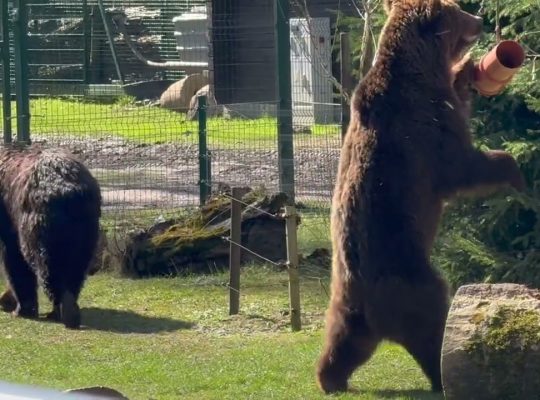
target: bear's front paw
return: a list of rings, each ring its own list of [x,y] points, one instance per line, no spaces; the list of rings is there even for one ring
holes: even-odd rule
[[[471,58],[470,53],[467,53],[462,59],[452,66],[452,72],[454,77],[454,81],[471,82],[474,80],[475,70],[475,66],[474,62]]]
[[[453,80],[453,86],[459,97],[462,99],[469,94],[469,89],[471,85],[474,80],[475,72],[475,65],[469,54],[468,54],[452,67]]]

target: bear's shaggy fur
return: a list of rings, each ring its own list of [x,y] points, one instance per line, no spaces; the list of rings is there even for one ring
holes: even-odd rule
[[[386,339],[402,344],[421,366],[435,391],[441,391],[440,355],[448,304],[446,283],[430,263],[430,254],[445,200],[459,193],[510,185],[519,190],[524,189],[524,181],[516,163],[510,155],[501,151],[480,152],[473,147],[468,125],[469,95],[474,65],[464,54],[481,33],[482,19],[463,12],[453,0],[387,0],[385,6],[388,18],[381,35],[377,59],[369,72],[355,90],[351,107],[351,121],[343,144],[332,206],[331,225],[333,246],[332,291],[326,322],[326,343],[317,368],[318,385],[327,393],[346,390],[348,379],[353,371],[369,359],[381,340]]]
[[[4,246],[4,267],[9,287],[0,298],[0,306],[18,316],[27,317],[38,317],[37,283],[39,279],[53,305],[53,310],[47,317],[63,321],[66,327],[75,328],[80,327],[80,314],[77,302],[98,239],[101,210],[101,197],[99,185],[84,165],[70,154],[58,149],[45,150],[35,146],[26,147],[11,146],[0,149],[0,239]]]

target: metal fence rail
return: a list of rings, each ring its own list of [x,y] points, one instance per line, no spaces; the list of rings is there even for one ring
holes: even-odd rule
[[[299,3],[286,0],[257,0],[252,5],[236,0],[219,2],[202,0],[83,0],[15,0],[2,3],[2,62],[3,133],[6,142],[12,138],[11,125],[19,140],[29,139],[50,147],[66,147],[80,155],[101,183],[104,199],[105,223],[119,235],[135,226],[145,226],[190,207],[196,207],[214,191],[233,186],[264,186],[270,191],[282,190],[294,196],[304,214],[312,214],[313,230],[326,239],[328,211],[340,146],[340,98],[333,73],[336,69],[335,10],[324,13],[325,8],[316,2],[302,13]],[[208,101],[202,114],[195,93]]]

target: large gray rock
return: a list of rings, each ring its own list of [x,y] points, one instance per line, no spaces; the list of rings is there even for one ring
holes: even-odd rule
[[[160,101],[160,105],[164,108],[179,112],[187,112],[190,108],[190,103],[192,99],[200,89],[208,85],[208,78],[201,74],[193,74],[187,76],[171,85],[161,96]]]
[[[477,284],[460,287],[454,298],[447,321],[442,353],[442,372],[444,391],[447,400],[536,400],[540,399],[540,291],[515,284]]]
[[[196,94],[191,98],[189,105],[189,109],[186,116],[187,120],[194,120],[198,118],[198,98],[201,96],[206,96],[207,100],[207,107],[206,112],[207,118],[209,118],[221,115],[223,112],[222,107],[217,105],[217,103],[212,91],[210,85],[206,85],[198,90]]]

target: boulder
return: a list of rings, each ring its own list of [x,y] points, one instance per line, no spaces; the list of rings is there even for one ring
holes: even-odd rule
[[[190,103],[194,95],[202,88],[208,84],[208,78],[201,74],[192,74],[174,83],[165,90],[161,96],[160,101],[161,107],[178,112],[187,112],[190,108]]]
[[[211,90],[210,85],[206,85],[199,90],[191,99],[189,105],[189,109],[187,115],[187,120],[194,120],[198,118],[198,98],[201,96],[207,96],[207,108],[206,112],[208,118],[218,116],[223,114],[222,107],[218,106],[212,91]]]
[[[460,287],[453,300],[449,313],[445,331],[442,355],[442,374],[444,391],[447,400],[487,400],[540,399],[540,291],[516,284],[475,284]]]

